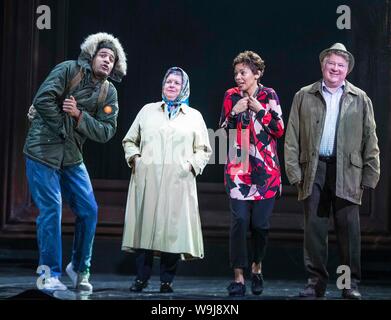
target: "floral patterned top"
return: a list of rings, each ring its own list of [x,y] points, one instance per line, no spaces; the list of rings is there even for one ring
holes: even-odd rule
[[[237,87],[227,90],[225,94],[220,122],[220,127],[227,129],[229,145],[229,150],[227,160],[225,167],[224,182],[228,194],[232,199],[243,200],[259,200],[272,198],[281,194],[281,177],[280,166],[277,153],[277,139],[283,135],[284,131],[284,124],[282,118],[282,113],[278,97],[276,93],[273,89],[259,85],[258,91],[254,95],[260,103],[263,109],[256,113],[249,109],[235,116],[231,116],[231,110],[242,97],[241,92]]]

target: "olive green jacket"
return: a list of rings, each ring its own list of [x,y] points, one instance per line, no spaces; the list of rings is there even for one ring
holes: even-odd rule
[[[365,92],[346,81],[344,92],[341,98],[340,109],[336,134],[336,161],[337,165],[336,180],[336,196],[360,205],[364,187],[375,188],[378,182],[380,174],[380,166],[378,142],[372,102]],[[286,132],[284,151],[286,173],[290,183],[298,185],[298,199],[303,200],[311,194],[318,163],[320,144],[324,126],[326,111],[326,103],[321,92],[321,80],[313,84],[305,87],[296,93],[292,105]]]
[[[39,88],[33,102],[37,114],[31,123],[24,146],[24,155],[54,168],[59,168],[78,164],[83,161],[82,152],[83,144],[87,138],[97,142],[106,142],[112,138],[116,132],[118,111],[117,91],[111,81],[104,103],[98,105],[99,92],[104,80],[96,82],[93,81],[90,62],[80,57],[78,61],[66,61],[56,66]],[[62,96],[66,87],[78,72],[82,68],[85,75],[78,85],[68,93],[67,97],[73,95],[77,102],[77,107],[82,113],[78,121],[62,111]]]

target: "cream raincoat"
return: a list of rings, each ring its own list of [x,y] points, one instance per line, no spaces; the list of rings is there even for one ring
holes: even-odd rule
[[[126,251],[132,251],[139,248],[174,253],[182,253],[182,259],[195,258],[202,258],[204,254],[201,226],[199,214],[195,174],[201,174],[209,159],[212,151],[210,146],[207,129],[201,113],[185,104],[181,104],[179,114],[171,120],[165,110],[166,104],[162,101],[145,105],[138,114],[130,129],[123,140],[126,161],[131,168],[134,156],[141,155],[135,160],[128,193],[122,248]],[[190,171],[190,163],[194,171]]]

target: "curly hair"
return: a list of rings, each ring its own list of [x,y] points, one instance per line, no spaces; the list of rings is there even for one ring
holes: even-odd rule
[[[258,72],[259,71],[261,72],[261,76],[263,75],[265,68],[265,61],[256,53],[252,51],[245,51],[238,54],[233,61],[233,67],[235,68],[236,65],[242,63],[248,66],[254,74]]]

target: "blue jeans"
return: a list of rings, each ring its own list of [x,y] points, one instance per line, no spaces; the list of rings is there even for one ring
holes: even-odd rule
[[[62,270],[62,247],[61,232],[62,198],[66,200],[76,217],[74,238],[72,256],[72,261],[73,267],[76,272],[85,272],[89,270],[92,252],[92,248],[96,227],[98,207],[94,195],[90,179],[84,163],[60,169],[55,169],[26,157],[26,172],[29,186],[33,200],[39,211],[39,215],[36,221],[37,229],[37,236],[39,251],[39,265],[45,265],[49,267],[51,272],[51,276],[61,276]]]

